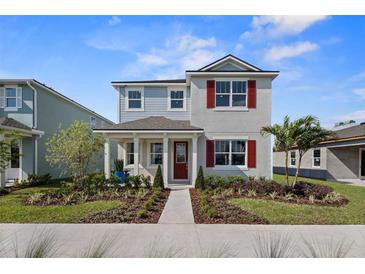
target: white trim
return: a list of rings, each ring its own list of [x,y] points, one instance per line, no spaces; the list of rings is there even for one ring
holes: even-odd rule
[[[315,169],[319,168],[319,169],[321,168],[322,158],[322,152],[321,148],[313,148],[312,151],[312,168],[317,168]],[[320,165],[319,166],[315,166],[314,163],[315,158],[319,158],[320,162]],[[320,152],[320,157],[314,157],[314,152],[315,150],[319,150]]]
[[[249,139],[248,136],[215,136],[210,139],[214,140],[247,140]]]
[[[22,180],[23,178],[23,155],[22,157],[23,151],[23,143],[21,138],[19,141],[19,180]]]
[[[163,130],[99,130],[97,129],[93,131],[96,133],[184,133],[182,134],[191,133],[202,133],[205,131],[203,130]]]
[[[361,176],[361,172],[362,158],[361,156],[363,155],[361,155],[363,150],[364,152],[365,150],[365,148],[359,148],[359,179],[365,179],[365,176]]]
[[[38,175],[38,139],[36,136],[34,139],[34,154],[35,152],[34,159],[34,171],[35,175]]]
[[[22,133],[33,135],[44,135],[44,131],[36,130],[35,129],[29,130],[20,129],[12,127],[1,125],[0,124],[0,129],[8,130]]]
[[[121,88],[118,88],[117,91],[117,115],[118,115],[117,119],[118,123],[121,123],[121,107],[120,103],[121,97]]]
[[[172,87],[168,87],[167,92],[167,109],[168,111],[177,112],[182,112],[186,111],[186,95],[187,91],[186,88],[177,87],[175,86],[170,86]],[[171,91],[182,91],[183,93],[183,107],[181,108],[171,108]]]
[[[248,72],[244,71],[240,72],[227,72],[211,71],[207,72],[191,71],[186,71],[186,75],[188,76],[192,75],[193,76],[215,76],[219,75],[230,76],[253,76],[257,77],[261,76],[265,77],[266,76],[271,76],[274,78],[276,78],[279,74],[279,72],[254,72],[250,71]]]
[[[27,85],[33,90],[33,119],[34,119],[33,123],[33,127],[36,128],[37,128],[38,123],[37,119],[38,117],[37,112],[38,108],[37,91],[30,83],[30,81],[26,81]]]
[[[241,170],[248,170],[248,143],[248,139],[229,139],[226,137],[221,138],[223,139],[214,139],[214,168],[217,170],[232,170],[237,168]],[[229,150],[228,155],[229,153],[229,164],[227,165],[220,165],[216,164],[216,141],[229,141]],[[244,141],[245,143],[245,152],[243,153],[242,152],[236,153],[238,152],[232,153],[232,141]],[[245,165],[232,165],[232,154],[241,154],[245,154]],[[218,152],[218,154],[227,154],[226,152],[222,153]]]
[[[163,148],[163,138],[161,141],[157,139],[158,140],[150,140],[148,139],[146,143],[147,143],[147,168],[149,168],[153,169],[158,167],[158,165],[163,165],[163,158],[161,164],[151,164],[151,153],[152,155],[151,148],[151,144],[156,143],[158,143],[162,144],[162,148]],[[162,149],[162,152],[163,153],[153,153],[156,154],[162,154],[163,157],[164,153]]]
[[[185,83],[167,83],[161,82],[147,83],[149,82],[143,83],[137,82],[135,83],[121,82],[119,83],[112,83],[112,85],[114,88],[119,87],[125,87],[132,86],[130,87],[137,86],[135,87],[148,86],[187,86],[187,84]]]
[[[144,111],[144,88],[142,87],[134,88],[126,88],[125,91],[125,111],[133,112],[140,111]],[[140,97],[141,104],[141,108],[129,108],[129,91],[139,91],[141,94],[141,99]],[[132,100],[136,100],[137,102],[137,99],[130,99]]]
[[[210,66],[203,67],[205,68],[200,70],[202,71],[206,71],[213,67],[214,67],[229,60],[232,60],[238,63],[247,68],[249,68],[255,71],[261,71],[255,67],[252,66],[247,63],[232,56],[226,56],[226,57],[209,65]]]

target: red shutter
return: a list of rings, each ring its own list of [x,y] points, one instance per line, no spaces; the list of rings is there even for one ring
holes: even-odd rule
[[[256,108],[256,81],[254,80],[249,80],[248,83],[248,108]]]
[[[256,168],[256,140],[248,140],[248,168]]]
[[[206,82],[207,88],[207,108],[214,108],[215,106],[215,81],[213,80],[207,80],[207,84]]]
[[[206,167],[214,167],[214,140],[208,140],[207,138],[206,143]]]

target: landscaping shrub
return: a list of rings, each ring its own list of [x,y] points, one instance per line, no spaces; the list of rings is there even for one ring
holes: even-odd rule
[[[325,195],[331,194],[329,193],[333,192],[333,188],[329,186],[320,185],[318,184],[314,184],[300,181],[292,188],[290,186],[289,191],[291,192],[298,196],[307,197],[313,195],[316,199],[321,200],[327,196]]]
[[[163,189],[164,187],[164,183],[162,174],[161,167],[159,164],[154,178],[153,185],[154,188],[159,188]]]
[[[23,188],[49,184],[50,183],[52,178],[50,174],[48,173],[43,175],[38,175],[32,174],[28,176],[28,179],[24,180],[20,180],[16,181],[15,186],[18,187]]]
[[[8,191],[4,188],[0,187],[0,196],[1,196],[5,195],[9,193],[9,191]]]
[[[128,187],[132,187],[136,189],[138,189],[142,187],[143,186],[149,188],[151,184],[150,183],[151,178],[148,175],[147,177],[142,174],[139,175],[129,176],[126,178],[126,186]]]
[[[222,176],[217,175],[213,174],[209,174],[206,179],[205,182],[206,186],[210,188],[214,189],[218,187],[221,187],[225,185],[225,178]]]
[[[200,166],[197,177],[195,183],[195,188],[203,190],[205,189],[205,181],[203,173],[202,166]]]
[[[228,176],[226,179],[226,183],[229,184],[241,184],[245,182],[245,181],[244,177],[240,176]]]

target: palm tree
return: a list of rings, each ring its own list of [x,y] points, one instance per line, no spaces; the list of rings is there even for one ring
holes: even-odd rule
[[[312,116],[307,116],[302,118],[304,123],[300,130],[300,133],[295,142],[297,148],[299,153],[298,165],[292,187],[296,184],[298,177],[300,169],[302,158],[305,153],[311,148],[316,146],[322,141],[329,137],[333,136],[334,132],[321,127],[318,119]]]
[[[285,154],[285,176],[286,182],[289,186],[288,162],[288,158],[289,150],[293,148],[295,145],[297,137],[301,134],[301,129],[304,122],[303,119],[304,118],[292,121],[291,122],[288,115],[284,116],[284,121],[282,125],[278,124],[275,124],[272,126],[261,127],[261,134],[263,135],[270,134],[275,136],[275,150],[279,151],[283,151]]]

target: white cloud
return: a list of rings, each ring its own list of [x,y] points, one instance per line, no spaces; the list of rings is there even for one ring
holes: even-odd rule
[[[161,56],[157,55],[153,53],[143,54],[144,53],[139,53],[138,56],[138,61],[143,64],[148,65],[155,65],[159,66],[161,65],[165,65],[169,62],[166,59]]]
[[[241,43],[237,43],[235,46],[235,47],[234,51],[237,52],[241,51],[243,49],[243,45]]]
[[[365,88],[358,88],[360,89],[356,89],[353,91],[355,95],[357,95],[363,100],[365,100]]]
[[[301,33],[316,23],[324,20],[328,18],[328,16],[323,16],[311,15],[309,16],[254,16],[251,25],[252,29],[251,31],[247,31],[242,34],[241,38],[252,38],[257,39],[270,37],[271,38],[294,35]]]
[[[299,42],[289,45],[275,46],[267,50],[265,54],[264,55],[264,59],[267,61],[278,61],[282,59],[294,57],[299,56],[308,52],[314,51],[318,49],[320,47],[316,44],[308,41],[302,41],[304,42]]]
[[[160,48],[154,48],[143,51],[137,52],[137,60],[126,66],[126,69],[122,72],[124,77],[153,78],[160,79],[177,78],[184,77],[185,70],[190,69],[197,69],[223,56],[224,52],[216,48],[217,44],[215,37],[205,38],[199,37],[189,34],[173,36],[165,41]]]
[[[350,113],[337,117],[339,121],[344,120],[365,120],[365,110],[358,110],[360,111],[355,111],[351,113]]]
[[[110,26],[114,26],[119,24],[121,21],[120,17],[116,16],[112,16],[108,21],[108,25]]]

